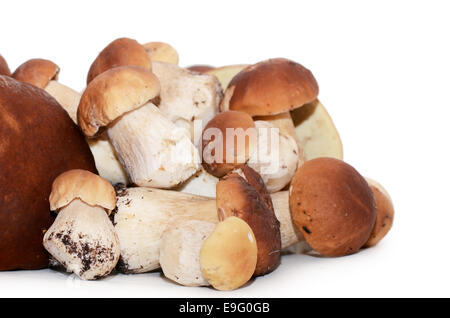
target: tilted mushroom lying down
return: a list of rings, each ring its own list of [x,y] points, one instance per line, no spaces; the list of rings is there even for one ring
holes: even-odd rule
[[[118,237],[108,215],[115,206],[116,200],[114,189],[107,181],[92,173],[84,170],[70,170],[57,177],[53,183],[50,198],[50,209],[58,213],[57,218],[44,235],[43,244],[46,250],[61,264],[69,271],[74,273],[82,279],[86,280],[95,279],[108,275],[115,267],[119,259],[120,251]]]
[[[100,128],[104,127],[109,138],[116,152],[132,183],[141,186],[164,188],[172,188],[186,180],[198,171],[200,161],[198,151],[192,143],[186,129],[177,126],[165,117],[151,101],[159,96],[160,88],[158,79],[149,71],[136,67],[124,66],[111,69],[99,75],[91,81],[82,96],[78,110],[78,123],[86,136],[92,137],[99,133]]]
[[[217,214],[216,199],[167,190],[138,187],[134,188],[124,188],[117,190],[117,207],[114,212],[114,223],[121,247],[121,257],[118,267],[124,273],[138,273],[147,272],[159,268],[159,259],[162,235],[169,226],[183,221],[196,220],[217,223],[219,219]],[[289,196],[288,191],[282,191],[271,195],[276,216],[280,223],[281,245],[283,249],[304,240],[292,222],[289,207]]]

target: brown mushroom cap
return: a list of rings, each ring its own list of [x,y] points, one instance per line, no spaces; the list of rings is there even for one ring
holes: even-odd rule
[[[394,214],[394,209],[392,200],[388,193],[381,184],[371,179],[365,178],[374,194],[375,199],[377,208],[377,214],[375,224],[373,228],[368,241],[366,242],[365,247],[370,247],[376,245],[380,240],[384,238],[391,228],[393,224]]]
[[[340,160],[331,158],[318,158],[306,162],[298,169],[291,183],[290,196],[290,207],[293,220],[296,226],[301,232],[310,246],[316,251],[325,256],[342,256],[357,252],[367,241],[372,230],[376,216],[376,204],[373,194],[364,178],[351,166]]]
[[[102,50],[91,66],[87,78],[87,85],[96,77],[100,74],[112,68],[123,66],[135,66],[144,68],[148,70],[152,69],[151,61],[145,48],[135,40],[127,38],[120,38],[115,40]]]
[[[246,283],[253,275],[257,261],[257,246],[255,237],[249,225],[241,219],[234,217],[230,217],[222,222],[218,223],[213,233],[204,242],[200,252],[200,263],[202,274],[207,281],[216,289],[221,290],[232,290],[240,287]]]
[[[113,121],[125,113],[140,107],[159,95],[160,91],[160,85],[158,80],[155,75],[151,72],[142,68],[130,66],[124,66],[111,69],[104,72],[98,76],[88,85],[81,98],[77,113],[78,123],[80,127],[86,136],[93,136],[99,131],[100,127],[106,126]]]
[[[60,70],[58,66],[54,63],[48,60],[42,59],[32,59],[27,61],[18,67],[12,75],[13,78],[19,81],[31,84],[42,89],[44,89],[48,85],[51,80],[56,80]]]
[[[50,209],[54,211],[58,210],[68,205],[75,199],[80,199],[87,204],[93,206],[100,206],[107,210],[107,214],[116,207],[116,198],[115,191],[112,185],[106,180],[97,175],[85,170],[77,169],[73,169],[59,175],[54,181],[52,185],[52,191],[49,199],[50,205]]]
[[[12,76],[10,70],[6,61],[3,57],[4,56],[0,55],[0,75]]]
[[[152,62],[156,61],[168,63],[173,64],[178,64],[179,58],[177,51],[170,45],[166,43],[162,42],[150,42],[143,45],[147,52]]]
[[[236,75],[230,82],[222,100],[221,107],[221,111],[230,110],[243,111],[253,116],[263,116],[279,114],[285,112],[295,109],[315,100],[318,94],[318,85],[314,77],[310,71],[301,65],[287,59],[281,58],[268,60],[249,66]]]
[[[35,269],[48,267],[48,255],[42,245],[43,236],[54,220],[49,211],[49,197],[53,180],[62,172],[72,169],[86,169],[96,173],[94,160],[84,137],[63,108],[46,92],[31,85],[17,81],[10,77],[0,76],[0,145],[0,270],[25,269]]]
[[[205,73],[211,70],[215,69],[215,67],[208,65],[202,65],[198,64],[200,65],[194,65],[187,67],[188,70],[200,73]]]
[[[217,177],[221,177],[232,170],[237,166],[246,163],[256,144],[257,140],[256,130],[252,131],[256,134],[253,137],[250,134],[246,134],[244,139],[235,137],[234,140],[227,140],[227,128],[240,129],[245,133],[249,128],[255,128],[253,120],[249,115],[243,112],[231,111],[227,111],[217,115],[206,125],[202,135],[202,150],[204,162],[203,163],[204,168],[211,174]],[[213,128],[220,130],[223,139],[222,148],[222,156],[208,149],[204,150],[208,146],[213,146],[216,144],[215,137],[206,135],[211,132]],[[219,160],[209,159],[213,162],[207,162],[205,156],[205,152],[207,155],[210,151],[213,156],[217,155]],[[227,143],[233,143],[234,147],[228,147]],[[227,160],[227,156],[232,156],[233,160]],[[240,142],[245,142],[244,148]],[[239,130],[235,132],[239,136]]]
[[[248,166],[242,166],[240,169],[240,174],[233,172],[229,174],[217,183],[216,190],[216,203],[218,211],[219,219],[224,219],[231,216],[235,216],[240,218],[250,225],[256,238],[258,250],[258,259],[255,271],[255,275],[263,275],[269,273],[277,268],[280,263],[281,253],[281,243],[280,224],[276,217],[272,207],[273,206],[269,195],[260,176]]]

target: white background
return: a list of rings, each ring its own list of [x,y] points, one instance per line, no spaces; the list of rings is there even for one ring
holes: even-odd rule
[[[128,36],[144,43],[150,41],[164,41],[173,45],[180,53],[180,64],[184,66],[199,63],[218,66],[237,63],[252,63],[272,57],[288,57],[311,69],[320,85],[320,98],[331,114],[343,140],[345,160],[356,167],[362,174],[378,180],[388,189],[394,201],[396,213],[393,229],[379,245],[356,255],[333,259],[296,255],[284,257],[278,271],[257,279],[248,286],[233,292],[221,293],[208,288],[193,288],[181,287],[161,278],[160,272],[131,276],[118,275],[96,282],[82,282],[62,273],[49,270],[6,272],[0,273],[0,296],[64,296],[227,297],[236,296],[259,297],[361,296],[450,296],[450,207],[449,163],[450,67],[450,6],[444,1],[254,1],[78,1],[41,1],[10,1],[2,3],[0,52],[8,61],[12,70],[27,59],[37,57],[51,59],[61,67],[60,82],[79,90],[83,89],[89,66],[100,50],[116,37]]]

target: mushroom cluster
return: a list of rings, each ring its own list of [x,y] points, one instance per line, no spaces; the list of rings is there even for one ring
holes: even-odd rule
[[[48,216],[54,223],[43,231],[42,244],[51,256],[51,264],[58,264],[85,280],[99,279],[113,272],[129,274],[160,270],[170,280],[183,286],[210,286],[219,290],[231,290],[244,286],[254,277],[266,275],[279,268],[284,251],[320,254],[324,257],[340,257],[376,245],[389,231],[393,223],[394,211],[391,197],[379,183],[364,177],[344,161],[341,140],[328,112],[318,99],[319,86],[311,71],[300,64],[284,58],[270,59],[256,63],[217,67],[198,65],[185,68],[178,65],[179,55],[173,47],[163,42],[140,43],[130,38],[120,38],[110,43],[98,54],[87,74],[86,89],[79,93],[58,82],[59,67],[53,62],[42,59],[30,59],[11,73],[5,60],[0,55],[0,77],[11,77],[39,90],[63,109],[83,134],[86,148],[91,150],[98,173],[76,168],[58,172],[50,191]]]

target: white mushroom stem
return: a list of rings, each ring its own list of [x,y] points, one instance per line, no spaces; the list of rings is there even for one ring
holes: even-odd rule
[[[210,174],[202,167],[199,171],[185,182],[175,189],[178,191],[185,193],[193,194],[202,196],[216,198],[216,185],[219,180],[220,179]]]
[[[55,98],[58,102],[66,111],[74,122],[77,123],[77,110],[78,106],[81,96],[78,92],[52,79],[45,88],[45,89],[51,96]]]
[[[215,76],[196,73],[180,67],[176,65],[162,62],[152,62],[152,70],[159,80],[161,85],[160,102],[159,107],[162,113],[166,116],[179,127],[188,128],[192,142],[197,146],[201,136],[201,132],[206,125],[218,112],[222,91],[219,81]],[[194,133],[194,121],[201,121],[201,127],[199,135]]]
[[[108,275],[115,267],[119,259],[120,253],[120,249],[118,237],[113,226],[104,209],[97,206],[91,206],[78,199],[76,199],[67,206],[59,211],[57,218],[45,234],[43,244],[47,251],[61,264],[70,272],[73,272],[83,280],[90,280],[99,278]]]
[[[94,157],[95,163],[100,176],[114,184],[120,183],[127,184],[129,183],[128,178],[114,151],[114,150],[106,136],[100,136],[100,137],[89,139],[87,141]],[[66,111],[74,122],[77,123],[77,111],[81,95],[81,94],[70,88],[56,81],[51,80],[45,89],[51,96],[55,98]]]
[[[294,138],[281,129],[273,129],[277,128],[269,122],[263,121],[255,121],[255,126],[258,131],[258,146],[251,154],[247,164],[261,175],[269,192],[274,193],[279,191],[289,184],[294,175],[299,163],[299,151],[298,146]]]
[[[194,220],[218,223],[218,219],[215,199],[173,191],[144,188],[130,188],[118,192],[117,212],[114,216],[115,229],[118,235],[121,247],[121,259],[119,268],[123,271],[129,273],[138,273],[147,272],[159,268],[159,260],[162,234],[171,225],[175,225],[188,220]],[[288,191],[273,193],[272,198],[276,215],[281,224],[282,249],[303,240],[302,235],[296,229],[290,217],[289,202],[289,196]]]
[[[187,132],[184,128],[178,127],[163,115],[159,109],[152,102],[147,104],[135,110],[125,114],[109,127],[107,131],[110,140],[122,164],[127,172],[131,182],[137,185],[160,188],[171,188],[177,186],[197,172],[200,166],[199,152],[191,141]]]

